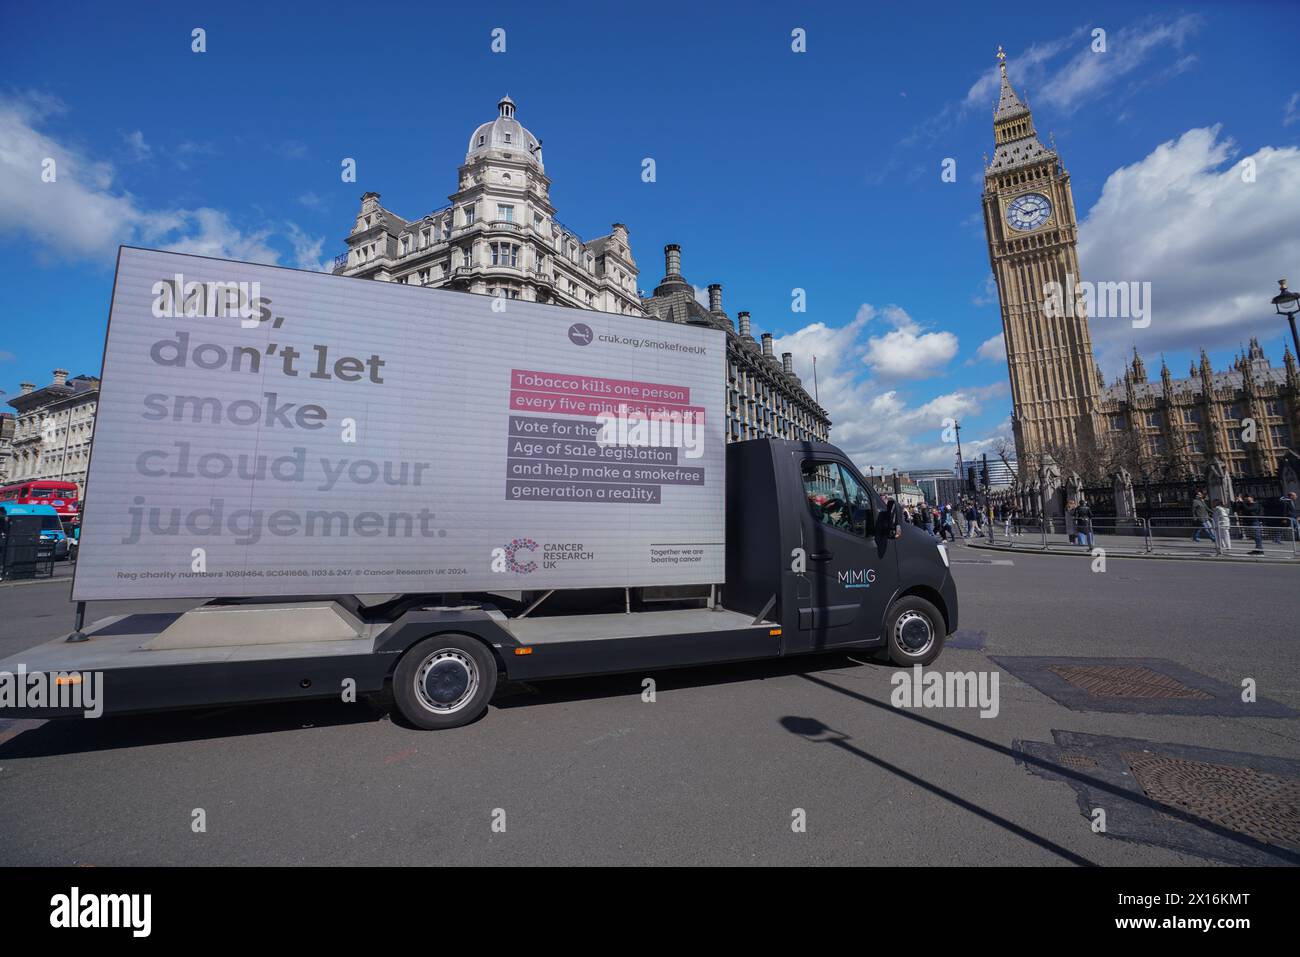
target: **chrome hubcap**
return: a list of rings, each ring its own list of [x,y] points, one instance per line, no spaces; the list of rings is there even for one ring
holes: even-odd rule
[[[920,657],[929,651],[935,640],[933,626],[926,616],[918,612],[909,610],[900,615],[894,627],[894,637],[899,648],[909,655]]]
[[[417,696],[425,708],[433,712],[445,714],[454,712],[464,707],[475,694],[479,686],[478,669],[473,659],[463,652],[456,649],[442,649],[426,657],[415,677],[414,684]]]

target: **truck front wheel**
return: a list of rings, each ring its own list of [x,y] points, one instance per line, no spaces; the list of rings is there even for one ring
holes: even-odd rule
[[[917,664],[928,665],[936,659],[943,648],[946,629],[944,617],[933,604],[915,595],[899,598],[891,607],[886,619],[887,648],[889,657],[895,665],[908,666]]]
[[[477,719],[486,709],[495,689],[498,671],[494,656],[484,644],[466,635],[446,634],[425,638],[407,651],[394,672],[392,689],[395,702],[403,717],[419,728],[431,730],[459,727]]]

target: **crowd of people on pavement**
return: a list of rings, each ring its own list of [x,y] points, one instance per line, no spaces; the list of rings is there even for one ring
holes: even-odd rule
[[[1193,542],[1207,541],[1216,544],[1219,551],[1231,552],[1233,538],[1244,541],[1251,536],[1255,547],[1248,554],[1262,555],[1266,525],[1274,529],[1273,543],[1300,541],[1300,519],[1297,508],[1297,493],[1289,492],[1279,499],[1275,515],[1266,516],[1264,505],[1249,494],[1239,494],[1229,503],[1208,499],[1203,491],[1197,491],[1192,501]],[[942,541],[982,537],[992,540],[995,523],[1000,526],[1005,539],[1023,535],[1026,526],[1054,531],[1051,519],[1036,515],[1025,517],[1018,506],[1009,502],[981,505],[970,499],[961,499],[957,503],[931,504],[925,502],[903,506],[899,510],[902,520],[918,527]],[[1066,502],[1066,511],[1073,520],[1065,529],[1070,542],[1091,549],[1095,544],[1094,514],[1086,500]]]
[[[1257,555],[1264,554],[1263,542],[1266,520],[1264,506],[1250,494],[1236,495],[1230,504],[1218,499],[1208,502],[1204,493],[1198,490],[1192,503],[1193,517],[1196,527],[1192,535],[1192,542],[1202,541],[1202,534],[1215,543],[1220,551],[1231,552],[1233,537],[1244,541],[1249,533],[1253,539],[1254,547],[1248,554]],[[1294,542],[1300,534],[1300,526],[1297,522],[1297,495],[1292,490],[1278,500],[1278,515],[1269,517],[1275,532],[1272,540],[1276,545],[1286,541]]]

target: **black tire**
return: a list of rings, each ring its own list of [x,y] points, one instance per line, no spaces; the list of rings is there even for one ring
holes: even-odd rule
[[[927,666],[936,659],[943,649],[947,630],[943,616],[931,602],[914,595],[900,597],[890,608],[885,620],[886,647],[889,658],[896,665],[908,667],[918,664]]]
[[[470,724],[484,713],[496,687],[498,672],[496,660],[489,648],[477,639],[461,634],[443,634],[424,639],[409,649],[399,662],[393,676],[392,693],[395,704],[403,717],[418,728],[429,730],[448,729]]]

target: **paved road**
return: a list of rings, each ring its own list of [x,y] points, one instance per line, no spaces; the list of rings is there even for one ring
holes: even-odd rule
[[[1055,655],[1165,658],[1232,686],[1251,676],[1263,696],[1300,710],[1299,569],[1115,559],[1098,575],[1084,558],[993,553],[958,546],[953,549],[965,633],[984,632],[984,650],[948,648],[942,669],[998,672],[1001,683],[1000,714],[988,720],[969,710],[899,710],[889,706],[893,669],[846,654],[657,674],[657,702],[641,701],[641,675],[556,682],[508,689],[484,720],[458,731],[433,734],[404,729],[367,705],[299,704],[76,722],[0,722],[0,863],[17,864],[606,864],[1048,864],[1173,865],[1206,863],[1198,854],[1093,833],[1069,784],[1029,774],[1014,758],[1017,741],[1050,742],[1054,731],[1074,731],[1243,752],[1294,761],[1300,757],[1300,719],[1073,712],[990,662],[989,656]],[[70,626],[66,583],[0,586],[0,656],[14,653]],[[791,830],[794,809],[806,812],[806,833]],[[195,808],[206,814],[206,832],[191,830]],[[495,810],[505,811],[505,833],[491,830]]]

